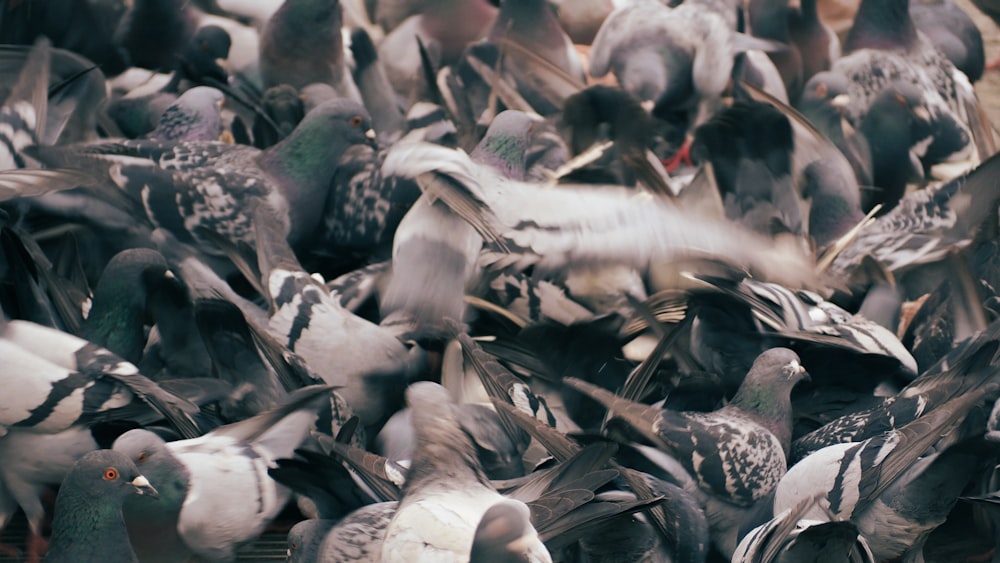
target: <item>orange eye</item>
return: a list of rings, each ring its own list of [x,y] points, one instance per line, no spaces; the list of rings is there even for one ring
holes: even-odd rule
[[[118,471],[114,468],[107,468],[105,471],[103,476],[105,480],[112,481],[117,480],[119,475]]]
[[[350,119],[350,125],[356,127],[360,126],[362,124],[363,120],[361,116],[355,116]]]
[[[148,457],[147,453],[144,451],[142,452],[141,452],[137,455],[136,460],[139,463],[144,462],[147,458]]]

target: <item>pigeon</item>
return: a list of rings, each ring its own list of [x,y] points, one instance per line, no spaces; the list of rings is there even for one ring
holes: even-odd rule
[[[155,141],[126,141],[112,144],[77,147],[36,147],[42,159],[82,161],[93,166],[110,166],[113,177],[129,195],[142,203],[148,218],[154,225],[168,230],[183,243],[197,242],[201,250],[218,255],[213,242],[200,233],[203,228],[235,243],[254,244],[249,212],[254,201],[265,200],[282,211],[281,225],[293,245],[302,242],[318,226],[338,157],[352,144],[371,142],[369,119],[363,107],[351,101],[333,101],[311,111],[288,138],[264,151],[251,147],[202,142],[163,143]]]
[[[849,83],[846,76],[832,71],[823,71],[814,75],[806,82],[796,107],[818,131],[831,141],[843,154],[850,163],[858,183],[863,186],[873,186],[872,174],[871,153],[867,139],[848,124],[845,117],[846,109],[850,104]]]
[[[301,549],[301,557],[302,562],[317,561],[360,562],[375,563],[381,561],[382,546],[387,527],[397,510],[399,502],[391,501],[366,505],[347,515],[323,534],[321,525],[313,525],[312,534],[319,535],[319,544],[312,553]],[[307,533],[308,540],[315,541]],[[292,561],[297,556],[293,553]]]
[[[433,0],[423,4],[421,12],[409,17],[399,25],[388,29],[392,29],[378,45],[378,54],[385,66],[389,80],[403,99],[409,100],[426,98],[425,93],[430,86],[421,71],[423,64],[419,50],[414,48],[418,40],[423,43],[434,64],[441,65],[453,64],[463,53],[468,46],[486,35],[498,15],[497,5],[489,0]]]
[[[709,293],[702,301],[696,293],[697,311],[691,334],[691,354],[705,369],[721,374],[728,387],[735,388],[750,366],[751,358],[742,348],[752,349],[749,343],[756,332],[758,346],[767,347],[769,343],[785,343],[796,350],[807,367],[814,382],[823,386],[838,385],[869,391],[883,378],[895,376],[908,381],[917,376],[917,363],[893,332],[860,315],[855,315],[809,291],[791,291],[779,285],[742,279],[734,286],[732,281],[716,277],[696,276],[750,310],[741,314],[737,304],[727,298],[719,301]],[[721,342],[732,342],[742,338],[741,346],[721,346]],[[733,318],[741,319],[738,325]]]
[[[53,433],[68,429],[72,426],[86,423],[101,412],[128,405],[138,397],[168,418],[174,426],[184,434],[192,436],[198,434],[197,426],[191,417],[198,410],[197,406],[166,391],[138,372],[137,368],[107,350],[87,341],[59,330],[20,320],[13,320],[0,327],[0,348],[6,360],[0,372],[0,377],[18,392],[5,394],[1,409],[0,428],[24,428],[39,432]]]
[[[578,155],[589,149],[602,138],[599,134],[606,126],[609,139],[615,143],[613,156],[621,159],[629,171],[610,171],[613,183],[630,184],[633,176],[655,192],[673,195],[673,191],[664,178],[666,174],[649,149],[657,132],[667,128],[645,111],[637,99],[622,89],[601,85],[593,85],[565,99],[560,123],[567,129],[568,144],[572,154]],[[590,167],[568,177],[575,179],[585,177],[590,181],[595,175],[595,171]],[[679,138],[678,144],[684,140]]]
[[[167,443],[155,434],[145,429],[130,430],[118,438],[111,448],[133,460],[161,491],[160,503],[147,503],[140,499],[126,502],[124,509],[133,546],[143,561],[183,561],[193,554],[208,561],[233,561],[240,546],[258,536],[282,509],[291,493],[266,476],[266,469],[277,458],[290,456],[306,437],[317,419],[316,402],[326,397],[330,389],[325,386],[311,386],[291,394],[285,403],[277,408],[247,420],[221,427],[199,438]]]
[[[369,34],[363,29],[356,29],[351,35],[350,47],[354,63],[353,76],[366,107],[372,115],[374,127],[383,143],[390,144],[399,138],[406,128],[403,104],[389,80],[376,48]]]
[[[986,137],[978,118],[978,104],[970,82],[946,57],[918,33],[910,16],[908,0],[871,1],[862,0],[850,32],[843,44],[845,55],[833,64],[832,70],[850,77],[851,104],[848,108],[851,121],[857,125],[885,84],[895,81],[911,82],[924,97],[935,126],[935,137],[923,159],[931,164],[959,158],[979,148],[979,160],[987,157],[979,144]]]
[[[263,114],[256,115],[252,126],[253,145],[261,149],[266,149],[288,136],[303,119],[307,111],[299,91],[295,88],[286,84],[281,84],[267,89],[264,93],[261,103],[263,107]]]
[[[846,280],[861,263],[864,256],[868,255],[900,279],[909,270],[941,260],[949,251],[969,245],[972,236],[996,206],[998,194],[993,180],[995,172],[1000,166],[1000,159],[993,156],[965,175],[906,195],[893,210],[880,217],[871,225],[862,230],[844,250],[835,255],[827,271],[836,279]]]
[[[203,141],[215,141],[220,139],[223,129],[221,110],[224,95],[217,89],[205,86],[199,86],[186,91],[172,104],[166,108],[160,118],[157,127],[146,136],[148,139],[167,142]]]
[[[486,38],[487,43],[496,45],[503,58],[501,69],[512,77],[524,99],[534,111],[542,115],[550,115],[558,110],[566,96],[575,92],[584,82],[584,73],[582,64],[569,38],[564,31],[552,6],[545,0],[514,0],[509,2],[501,2],[499,11]]]
[[[768,53],[781,75],[788,98],[793,103],[798,98],[806,79],[803,67],[803,55],[796,43],[792,41],[791,28],[791,19],[794,9],[787,3],[780,0],[751,0],[746,5],[744,15],[748,32],[756,37],[772,40],[787,45],[785,50]]]
[[[767,522],[753,529],[744,536],[733,556],[733,560],[749,563],[802,563],[830,559],[852,563],[875,563],[875,558],[866,540],[859,535],[857,527],[849,521],[828,521],[804,520],[799,518],[810,501],[806,500],[800,507],[786,509]]]
[[[476,460],[473,445],[460,429],[458,415],[446,390],[434,383],[420,382],[412,385],[407,391],[407,400],[413,412],[417,441],[402,500],[386,530],[381,556],[381,561],[416,560],[432,556],[443,561],[468,561],[473,548],[477,533],[476,526],[487,512],[499,502],[520,504],[518,510],[528,511],[522,502],[506,500],[490,486]],[[531,525],[527,524],[524,529],[525,538],[513,549],[526,561],[551,561],[551,556]]]
[[[731,402],[721,409],[710,413],[680,412],[656,409],[627,401],[592,385],[568,377],[564,382],[597,400],[658,447],[672,453],[691,475],[702,492],[703,502],[712,532],[713,544],[727,557],[736,549],[736,528],[741,522],[732,520],[735,514],[743,513],[772,491],[786,471],[786,457],[790,447],[792,418],[790,395],[792,387],[808,376],[795,353],[785,348],[772,348],[759,356]]]
[[[319,550],[330,530],[337,522],[333,520],[317,519],[310,519],[299,522],[289,530],[287,538],[287,563],[303,563],[319,561]]]
[[[151,299],[161,293],[166,285],[177,282],[165,259],[156,250],[141,248],[125,250],[115,255],[105,268],[95,288],[91,306],[84,324],[82,336],[94,343],[105,347],[125,360],[138,365],[142,357],[146,342],[145,328],[148,310],[152,308]]]
[[[360,102],[360,95],[345,64],[344,38],[341,33],[342,21],[342,8],[339,0],[286,0],[270,18],[261,35],[260,48],[260,71],[264,89],[283,84],[299,89],[313,83],[324,83],[332,86],[339,96]]]
[[[131,65],[153,70],[168,70],[174,67],[176,56],[194,33],[196,28],[193,11],[181,0],[136,0],[122,17],[115,32],[115,41],[127,54]]]
[[[985,59],[983,39],[979,29],[967,13],[952,0],[910,0],[910,12],[915,26],[922,33],[961,71],[967,76],[970,82],[975,83],[981,78],[985,67]]]
[[[130,459],[121,453],[108,450],[97,450],[83,456],[66,475],[56,500],[55,515],[52,526],[53,531],[49,549],[44,560],[49,563],[89,561],[139,562],[130,545],[122,514],[122,503],[135,494],[157,500],[158,492]]]
[[[793,184],[792,171],[793,131],[790,121],[771,104],[752,102],[738,102],[717,113],[695,130],[692,153],[700,159],[710,161],[728,220],[741,223],[749,229],[769,235],[787,232],[797,235],[804,234],[805,223],[801,200]]]
[[[877,189],[866,192],[872,196],[867,198],[862,207],[865,212],[870,211],[876,204],[881,204],[884,211],[889,211],[896,206],[905,193],[907,184],[914,180],[919,181],[923,179],[923,168],[916,159],[915,149],[930,140],[929,130],[931,117],[928,109],[924,104],[922,92],[912,84],[900,81],[887,84],[871,103],[870,107],[859,123],[858,130],[866,138],[870,151],[872,167],[872,183]]]
[[[997,348],[997,324],[993,324],[984,331],[954,347],[951,351],[896,394],[886,398],[874,406],[839,418],[810,433],[796,439],[793,445],[791,459],[796,461],[823,447],[846,442],[859,442],[899,428],[954,398],[983,386],[987,383],[990,374],[982,368],[993,361]]]
[[[530,512],[526,504],[513,500],[504,500],[493,505],[483,514],[475,532],[468,563],[485,563],[489,562],[506,563],[525,563],[531,561],[530,556],[523,551],[523,543],[534,541],[534,532],[530,519]]]
[[[176,65],[169,81],[164,87],[164,92],[182,92],[198,85],[219,86],[229,84],[229,73],[219,62],[228,60],[233,40],[227,30],[215,25],[204,25],[196,30],[190,41],[184,47],[177,57]]]
[[[931,409],[917,419],[890,432],[859,442],[829,446],[811,454],[794,465],[782,479],[775,490],[774,511],[778,513],[809,498],[818,498],[818,502],[803,517],[825,521],[849,518],[868,542],[877,561],[919,554],[929,534],[944,521],[977,468],[983,450],[980,444],[970,444],[968,435],[982,435],[984,429],[970,430],[959,427],[988,393],[996,393],[996,368],[986,367],[995,381]],[[932,445],[935,452],[924,455]]]
[[[332,385],[338,386],[346,401],[357,414],[363,426],[373,426],[384,420],[395,409],[406,383],[421,370],[417,348],[412,352],[390,331],[344,309],[323,285],[302,269],[289,246],[280,236],[273,213],[261,205],[253,212],[262,285],[266,288],[271,311],[268,328],[283,345],[303,358],[316,374]]]
[[[798,10],[792,10],[789,20],[789,31],[791,43],[796,46],[801,57],[803,80],[807,82],[818,73],[829,69],[834,61],[840,57],[840,41],[836,33],[821,18],[817,8],[818,0],[800,0]]]
[[[686,110],[696,109],[695,125],[702,123],[711,115],[728,83],[733,64],[733,29],[726,17],[713,9],[710,2],[686,2],[675,8],[670,8],[657,1],[641,1],[617,9],[608,16],[594,40],[590,54],[590,75],[600,78],[612,70],[622,87],[642,101],[648,101],[663,109]]]
[[[36,5],[21,4],[8,6],[0,26],[0,43],[9,48],[15,45],[31,45],[41,36],[45,36],[58,48],[100,66],[101,70],[109,76],[116,76],[131,65],[126,52],[118,47],[114,40],[115,27],[126,10],[124,3],[113,2],[99,3],[78,3],[72,0]]]

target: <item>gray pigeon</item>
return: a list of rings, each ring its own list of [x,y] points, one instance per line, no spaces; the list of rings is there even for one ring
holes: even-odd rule
[[[734,28],[724,15],[712,9],[709,2],[688,1],[673,9],[656,0],[641,0],[618,8],[608,16],[594,40],[590,56],[590,73],[597,78],[613,71],[623,89],[641,99],[669,109],[696,110],[695,125],[705,122],[717,106],[729,81],[734,62]]]
[[[819,561],[825,562],[868,563],[876,562],[867,541],[859,535],[857,527],[849,521],[834,521],[826,522],[800,519],[810,501],[804,501],[802,506],[782,511],[772,519],[748,532],[742,539],[732,559],[744,563],[807,563]]]
[[[264,89],[284,84],[300,89],[312,83],[327,83],[336,90],[339,96],[360,102],[361,98],[345,62],[344,40],[341,31],[343,20],[340,0],[285,0],[281,7],[271,16],[261,35],[260,48],[260,68]]]
[[[985,452],[982,446],[966,439],[970,432],[961,425],[990,392],[995,393],[997,368],[986,367],[995,380],[939,406],[899,429],[859,442],[836,444],[814,452],[793,466],[775,488],[774,511],[778,513],[809,499],[818,499],[803,517],[823,521],[850,519],[869,544],[876,560],[882,561],[903,556],[904,560],[920,560],[924,544],[931,532],[944,522],[960,495],[974,475]],[[971,433],[982,435],[984,427]]]
[[[477,531],[476,526],[491,507],[500,502],[518,502],[505,499],[490,485],[476,459],[474,446],[459,424],[458,415],[447,391],[436,383],[418,382],[407,389],[407,400],[413,412],[417,441],[402,500],[386,531],[382,551],[382,561],[414,561],[433,556],[440,561],[465,561],[469,558]],[[549,553],[532,527],[528,526],[517,552],[523,555],[525,561],[540,562],[552,561]]]
[[[294,245],[310,235],[320,222],[323,208],[340,155],[351,145],[371,142],[374,137],[367,112],[358,103],[336,99],[312,110],[292,133],[281,142],[263,151],[252,147],[214,142],[190,142],[128,141],[105,144],[62,147],[36,147],[39,157],[50,164],[67,161],[111,171],[111,176],[135,202],[140,202],[150,223],[169,231],[183,243],[200,243],[202,250],[218,254],[215,244],[200,233],[203,228],[233,242],[254,243],[250,213],[255,202],[263,199],[282,212],[280,226]]]
[[[786,460],[791,441],[792,421],[790,394],[795,384],[808,376],[795,353],[785,348],[772,348],[758,357],[731,402],[721,409],[708,413],[663,410],[628,401],[598,387],[572,378],[567,378],[565,382],[601,403],[658,447],[674,456],[696,480],[712,533],[713,542],[724,555],[731,556],[736,547],[736,531],[746,510],[771,493],[787,469]]]
[[[317,419],[317,402],[329,396],[329,387],[314,386],[294,392],[282,406],[247,420],[221,427],[199,438],[165,443],[158,435],[143,429],[126,432],[115,441],[113,449],[126,455],[145,471],[163,496],[157,505],[138,498],[125,503],[129,533],[136,551],[144,561],[184,561],[193,554],[206,561],[234,561],[238,547],[260,535],[272,519],[283,509],[290,496],[290,491],[266,476],[267,469],[277,458],[290,456],[305,438]]]
[[[396,501],[371,504],[364,506],[347,515],[320,537],[320,543],[312,554],[316,558],[310,558],[308,552],[303,552],[300,557],[302,562],[319,561],[327,561],[369,563],[378,563],[382,561],[382,543],[385,537],[386,528],[396,512],[398,505]],[[313,525],[313,531],[306,534],[307,541],[312,542],[311,534],[319,534],[322,525]]]
[[[61,486],[56,501],[50,546],[44,560],[48,563],[109,562],[139,562],[130,545],[122,513],[122,505],[125,499],[137,495],[157,499],[158,493],[127,456],[111,450],[97,450],[83,456],[68,473]]]
[[[152,140],[181,142],[186,141],[219,141],[223,131],[221,108],[224,97],[223,93],[213,87],[199,86],[185,92],[161,114],[157,127],[145,137]]]
[[[406,385],[421,370],[419,348],[410,349],[390,331],[344,309],[323,285],[302,268],[288,244],[275,229],[276,220],[268,208],[260,206],[254,212],[258,263],[270,306],[269,330],[290,350],[301,356],[316,374],[330,384],[340,387],[339,391],[365,426],[378,424],[394,410]]]

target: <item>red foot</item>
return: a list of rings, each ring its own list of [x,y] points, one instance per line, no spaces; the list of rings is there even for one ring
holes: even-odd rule
[[[664,168],[667,172],[672,172],[682,165],[693,166],[693,163],[690,152],[691,150],[692,140],[689,136],[685,140],[681,148],[672,156],[668,159],[662,161]]]

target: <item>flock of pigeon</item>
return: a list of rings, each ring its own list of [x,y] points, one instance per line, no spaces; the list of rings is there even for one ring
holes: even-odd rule
[[[29,528],[24,542],[0,547],[14,561],[80,562],[235,562],[264,534],[287,533],[289,562],[753,562],[1000,561],[1000,155],[971,84],[998,64],[986,62],[980,33],[953,0],[860,0],[837,34],[825,0],[86,0],[20,0],[0,4],[0,348],[0,529],[22,512]]]

